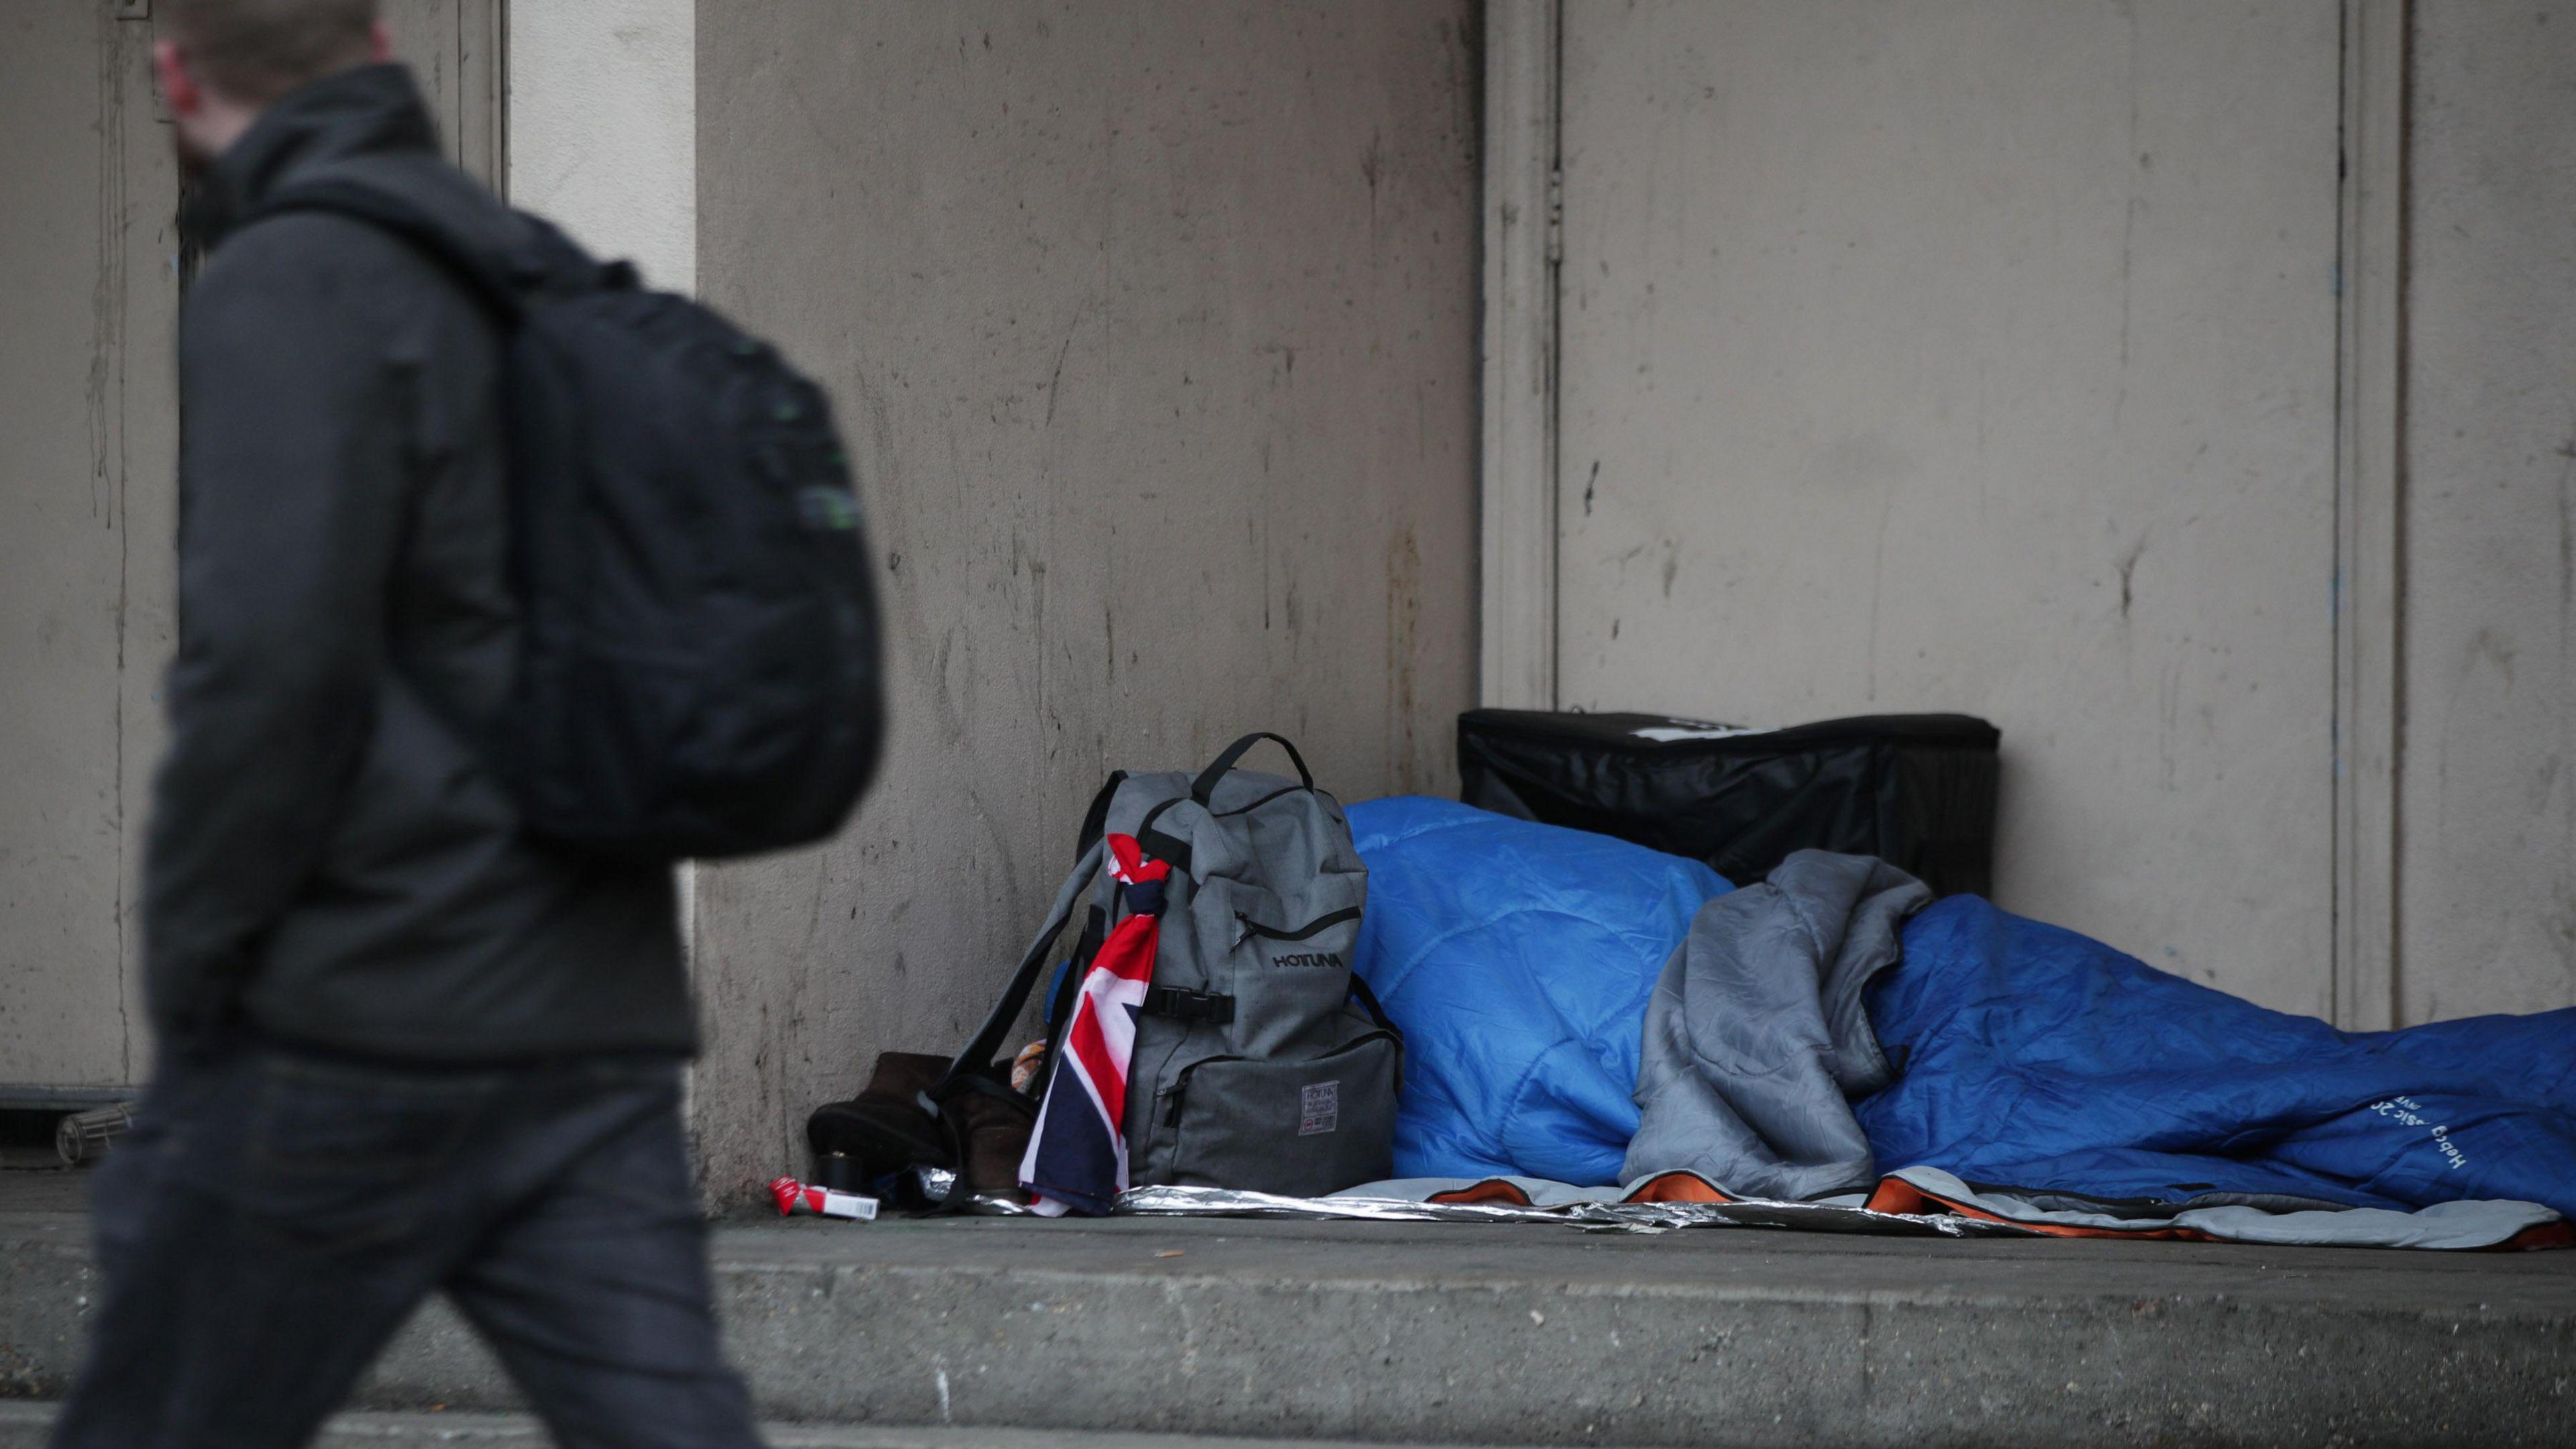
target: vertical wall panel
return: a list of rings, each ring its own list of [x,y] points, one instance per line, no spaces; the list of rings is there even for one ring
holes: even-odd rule
[[[11,188],[0,218],[0,468],[0,1081],[63,1086],[129,1084],[149,1069],[138,977],[140,854],[162,736],[160,679],[175,640],[175,382],[172,354],[177,307],[176,171],[169,124],[159,116],[148,64],[153,27],[90,0],[33,0],[0,8],[0,172]],[[449,132],[451,154],[486,176],[497,160],[498,0],[392,0],[387,11]]]
[[[437,120],[448,158],[486,183],[498,185],[502,174],[503,0],[380,0],[381,12],[394,41],[397,58],[410,67]],[[535,0],[548,13],[573,13]]]
[[[509,10],[508,192],[514,205],[544,214],[598,255],[632,259],[650,286],[690,293],[696,286],[696,0],[593,0],[580,6],[521,4]]]
[[[134,973],[136,857],[159,725],[155,686],[170,644],[171,473],[175,435],[168,346],[176,296],[172,213],[177,188],[166,127],[156,120],[148,69],[149,26],[115,20],[106,5],[49,0],[0,13],[0,175],[9,179],[0,215],[0,536],[0,1081],[58,1086],[130,1083],[146,1065]]]
[[[2338,33],[2333,5],[2206,6],[2009,0],[1922,6],[1761,0],[1566,7],[1559,660],[1563,701],[1775,724],[1864,711],[1963,710],[1999,723],[2007,751],[1997,892],[2006,906],[2087,930],[2163,966],[2286,1009],[2330,1007]]]
[[[2408,311],[2405,711],[2404,715],[2399,1000],[2411,1020],[2576,1005],[2576,4],[2418,0],[2414,33]]]
[[[1283,730],[1345,799],[1452,787],[1451,720],[1473,689],[1477,62],[1466,0],[822,6],[706,0],[699,8],[699,280],[708,300],[776,338],[829,387],[858,463],[885,607],[894,731],[882,785],[832,848],[701,873],[699,970],[710,1040],[697,1074],[709,1178],[717,1199],[800,1159],[804,1113],[858,1087],[877,1049],[952,1050],[989,1005],[1069,860],[1078,813],[1109,768],[1192,765],[1245,729]]]

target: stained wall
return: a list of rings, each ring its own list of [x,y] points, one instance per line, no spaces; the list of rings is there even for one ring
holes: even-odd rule
[[[174,401],[167,347],[176,306],[175,167],[151,98],[147,25],[115,19],[108,5],[42,3],[0,9],[0,303],[0,1085],[103,1086],[135,1082],[148,1064],[136,974],[137,859],[159,724],[154,688],[172,640]]]
[[[138,1083],[152,1060],[138,982],[140,853],[163,734],[158,684],[176,639],[175,574],[177,400],[171,353],[179,302],[178,169],[150,75],[151,22],[89,0],[26,0],[0,12],[0,503],[0,1086],[101,1087]],[[386,0],[385,16],[443,126],[451,158],[490,177],[499,147],[497,0]]]
[[[2418,0],[2412,37],[2406,376],[2402,771],[2398,994],[2401,1017],[2412,1020],[2576,1005],[2576,4]]]
[[[805,1112],[856,1090],[879,1049],[953,1050],[986,1011],[1067,866],[1081,809],[1109,769],[1195,767],[1240,732],[1273,728],[1297,740],[1322,782],[1345,798],[1455,789],[1449,728],[1473,689],[1477,58],[1466,0],[821,6],[705,0],[698,6],[698,279],[704,298],[775,338],[829,389],[857,463],[885,617],[894,727],[882,781],[853,826],[829,848],[698,873],[696,940],[709,1048],[697,1071],[702,1150],[715,1199],[799,1160]]]
[[[1857,714],[1957,711],[1993,720],[2004,740],[1994,896],[2009,909],[2086,931],[2176,973],[2284,1009],[2323,1015],[2332,1005],[2338,21],[2332,6],[2124,5],[1998,0],[1903,8],[1853,0],[1647,1],[1565,8],[1557,654],[1560,703],[1775,726]]]

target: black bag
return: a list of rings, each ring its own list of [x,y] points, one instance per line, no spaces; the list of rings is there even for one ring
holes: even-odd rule
[[[502,369],[513,524],[512,570],[527,627],[520,676],[500,730],[480,743],[510,786],[532,832],[584,848],[647,859],[714,858],[785,848],[830,836],[846,818],[872,775],[882,732],[877,623],[857,500],[824,394],[769,347],[688,298],[643,290],[628,263],[598,264],[552,227],[530,217],[535,241],[525,255],[482,255],[391,189],[342,175],[292,186],[265,200],[258,215],[320,210],[364,221],[402,237],[464,280],[507,329]]]
[[[1458,750],[1464,803],[1518,817],[1602,833],[1704,861],[1737,885],[1758,881],[1794,851],[1810,848],[1881,857],[1922,880],[1938,894],[1990,893],[2000,733],[1986,721],[1959,715],[1871,716],[1759,732],[1645,714],[1486,710],[1468,711],[1458,719]]]
[[[820,1106],[809,1116],[806,1131],[813,1158],[812,1181],[823,1187],[875,1196],[903,1208],[966,1208],[985,1196],[1023,1203],[1028,1196],[1018,1187],[1018,1171],[1038,1109],[1034,1098],[1010,1088],[1008,1064],[992,1063],[952,1076],[950,1057],[886,1051],[880,1054],[866,1089],[850,1100]],[[949,1174],[937,1192],[919,1169]],[[944,1089],[944,1100],[928,1096],[933,1089]]]

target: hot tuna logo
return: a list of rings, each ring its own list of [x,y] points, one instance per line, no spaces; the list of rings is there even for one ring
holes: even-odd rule
[[[1343,969],[1345,964],[1337,952],[1283,954],[1271,958],[1271,964],[1278,967],[1301,968],[1322,968]]]

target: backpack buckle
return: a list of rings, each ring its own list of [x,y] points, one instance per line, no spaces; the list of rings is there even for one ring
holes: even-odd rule
[[[1235,999],[1232,995],[1196,992],[1170,987],[1150,987],[1140,1008],[1144,1014],[1164,1017],[1189,1023],[1228,1024],[1234,1019]]]

